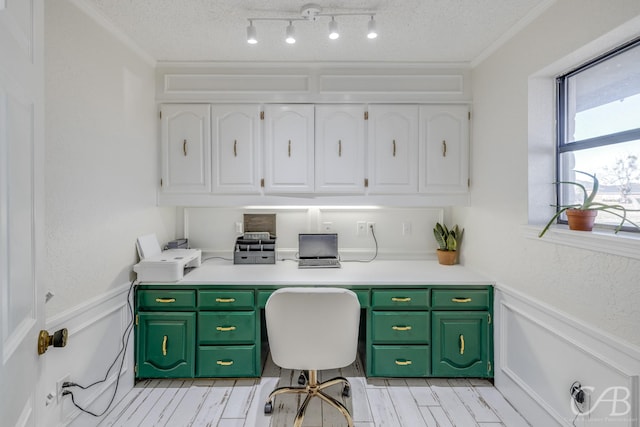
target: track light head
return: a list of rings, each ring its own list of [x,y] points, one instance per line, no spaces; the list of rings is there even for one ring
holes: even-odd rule
[[[375,22],[374,17],[372,14],[371,19],[368,23],[368,29],[367,36],[369,39],[373,39],[377,38],[378,35],[376,27],[376,20]]]
[[[289,21],[289,25],[286,28],[286,37],[285,39],[286,43],[290,44],[294,44],[296,42],[295,35],[295,29],[292,23],[292,21]]]
[[[258,42],[257,38],[257,34],[255,26],[254,26],[252,21],[250,21],[250,25],[247,28],[247,43],[251,44],[255,44]]]
[[[338,31],[338,25],[333,16],[330,22],[329,23],[329,38],[333,40],[338,39],[340,35]]]

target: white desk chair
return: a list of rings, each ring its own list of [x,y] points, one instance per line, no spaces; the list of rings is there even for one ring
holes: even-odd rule
[[[357,297],[351,290],[337,288],[310,287],[280,288],[270,296],[265,307],[265,313],[267,332],[271,354],[274,363],[282,368],[308,371],[308,381],[305,387],[281,387],[272,391],[268,397],[264,410],[267,415],[273,411],[273,400],[276,395],[284,393],[307,394],[296,415],[294,427],[301,426],[307,406],[312,397],[318,397],[337,409],[345,416],[349,427],[353,427],[353,420],[345,406],[337,400],[323,392],[325,388],[338,384],[343,384],[342,396],[350,396],[350,385],[345,377],[337,377],[321,383],[317,381],[317,370],[335,369],[347,366],[355,361],[357,353],[360,307]]]

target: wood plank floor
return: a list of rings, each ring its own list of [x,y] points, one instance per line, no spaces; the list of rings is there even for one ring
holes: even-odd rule
[[[299,372],[281,369],[268,358],[261,379],[215,379],[146,380],[139,382],[104,418],[98,426],[148,427],[165,426],[169,427],[196,426],[227,427],[291,427],[301,397],[294,395],[281,395],[275,398],[273,414],[266,416],[263,412],[266,396],[277,386],[296,384]],[[351,384],[352,393],[350,398],[341,398],[341,386],[329,388],[329,394],[342,401],[352,414],[356,427],[468,427],[517,427],[529,425],[488,381],[475,379],[366,379],[361,364],[357,360],[352,366],[333,371],[323,371],[318,374],[321,380],[341,375],[348,378]],[[345,426],[346,422],[339,412],[314,398],[307,410],[303,426],[314,427]]]

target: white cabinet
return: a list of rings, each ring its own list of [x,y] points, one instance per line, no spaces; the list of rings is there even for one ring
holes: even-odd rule
[[[212,132],[211,137],[213,166],[212,175],[213,182],[212,189],[213,193],[260,193],[260,180],[262,176],[261,162],[260,125],[260,105],[213,105],[211,109],[211,116]]]
[[[364,193],[365,167],[365,105],[316,105],[315,110],[315,192],[320,193]]]
[[[442,194],[464,193],[468,192],[469,125],[469,110],[467,105],[425,105],[420,107],[420,182],[419,189],[421,193]]]
[[[206,104],[166,104],[161,107],[161,127],[162,177],[161,184],[163,193],[205,193],[211,191],[211,163],[210,140],[210,106]]]
[[[370,105],[369,110],[368,139],[369,156],[368,162],[369,193],[374,194],[397,194],[418,193],[418,105]]]
[[[306,104],[271,104],[264,107],[265,125],[265,193],[312,193],[314,189],[314,105]]]

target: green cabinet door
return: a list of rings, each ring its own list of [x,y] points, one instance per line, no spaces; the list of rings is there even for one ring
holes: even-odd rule
[[[444,311],[433,311],[432,316],[432,375],[444,377],[491,377],[490,344],[489,317],[488,312],[458,311],[454,312]]]
[[[162,378],[193,377],[195,373],[195,330],[196,314],[183,312],[139,312],[138,317],[138,324],[136,341],[137,347],[136,351],[137,373],[137,378]]]

